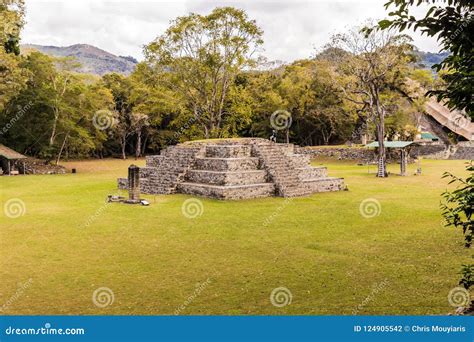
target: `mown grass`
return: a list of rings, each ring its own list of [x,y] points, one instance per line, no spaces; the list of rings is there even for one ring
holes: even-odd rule
[[[204,210],[201,216],[191,219],[182,214],[181,206],[189,195],[145,196],[152,204],[148,207],[104,203],[106,195],[116,193],[116,177],[126,175],[126,167],[134,161],[105,160],[66,163],[68,167],[77,167],[78,174],[5,177],[0,178],[2,205],[15,197],[25,204],[25,215],[9,219],[3,212],[0,221],[0,308],[7,314],[174,314],[226,314],[442,314],[452,311],[447,299],[448,292],[457,285],[459,265],[470,260],[470,253],[462,247],[462,233],[453,229],[443,227],[439,209],[440,195],[446,188],[446,180],[440,179],[443,171],[448,170],[460,175],[465,174],[463,161],[422,161],[423,176],[379,178],[367,173],[367,166],[358,166],[350,162],[326,162],[332,176],[345,177],[350,191],[320,194],[298,199],[269,198],[236,202],[201,199]],[[115,299],[112,305],[100,309],[92,302],[92,294],[99,287],[111,288]],[[283,307],[272,306],[269,294],[278,286],[291,290],[292,303]],[[370,218],[363,217],[358,210],[362,200],[374,198],[382,205],[380,215]],[[410,165],[411,175],[417,165]],[[395,173],[397,165],[390,167]]]

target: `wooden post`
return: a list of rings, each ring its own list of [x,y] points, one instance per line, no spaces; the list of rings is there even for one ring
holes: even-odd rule
[[[10,177],[11,173],[11,168],[10,161],[8,158],[7,162],[8,168],[8,174]]]

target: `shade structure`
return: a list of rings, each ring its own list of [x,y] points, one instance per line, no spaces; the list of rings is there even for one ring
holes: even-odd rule
[[[406,148],[414,143],[413,141],[384,141],[384,144],[385,148],[397,148],[401,150],[400,153],[400,175],[405,176],[406,176],[407,172],[406,171],[406,167],[408,162],[407,159],[408,155],[406,149]],[[378,141],[375,141],[371,143],[366,145],[365,147],[370,148],[376,148],[380,147]]]

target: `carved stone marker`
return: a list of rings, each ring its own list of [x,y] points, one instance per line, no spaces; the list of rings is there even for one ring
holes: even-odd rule
[[[140,168],[138,166],[134,165],[130,165],[128,169],[128,184],[129,198],[127,202],[130,203],[136,203],[140,202],[140,179],[139,172]]]

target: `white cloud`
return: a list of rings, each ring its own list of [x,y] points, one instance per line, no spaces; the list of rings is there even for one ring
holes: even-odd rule
[[[118,55],[130,55],[142,59],[142,46],[148,43],[166,30],[170,21],[179,16],[194,12],[204,14],[209,12],[216,6],[234,6],[246,10],[250,18],[255,19],[264,32],[264,53],[268,58],[288,61],[308,57],[314,53],[314,49],[327,43],[331,34],[343,31],[345,28],[359,24],[370,18],[379,19],[387,16],[383,5],[386,0],[351,0],[333,1],[327,0],[287,1],[253,0],[227,1],[205,1],[193,0],[183,1],[138,0],[133,1],[109,0],[27,0],[27,22],[21,39],[25,43],[65,46],[81,43],[93,45]],[[438,51],[436,40],[418,35],[413,35],[416,44],[420,49],[428,51]]]

